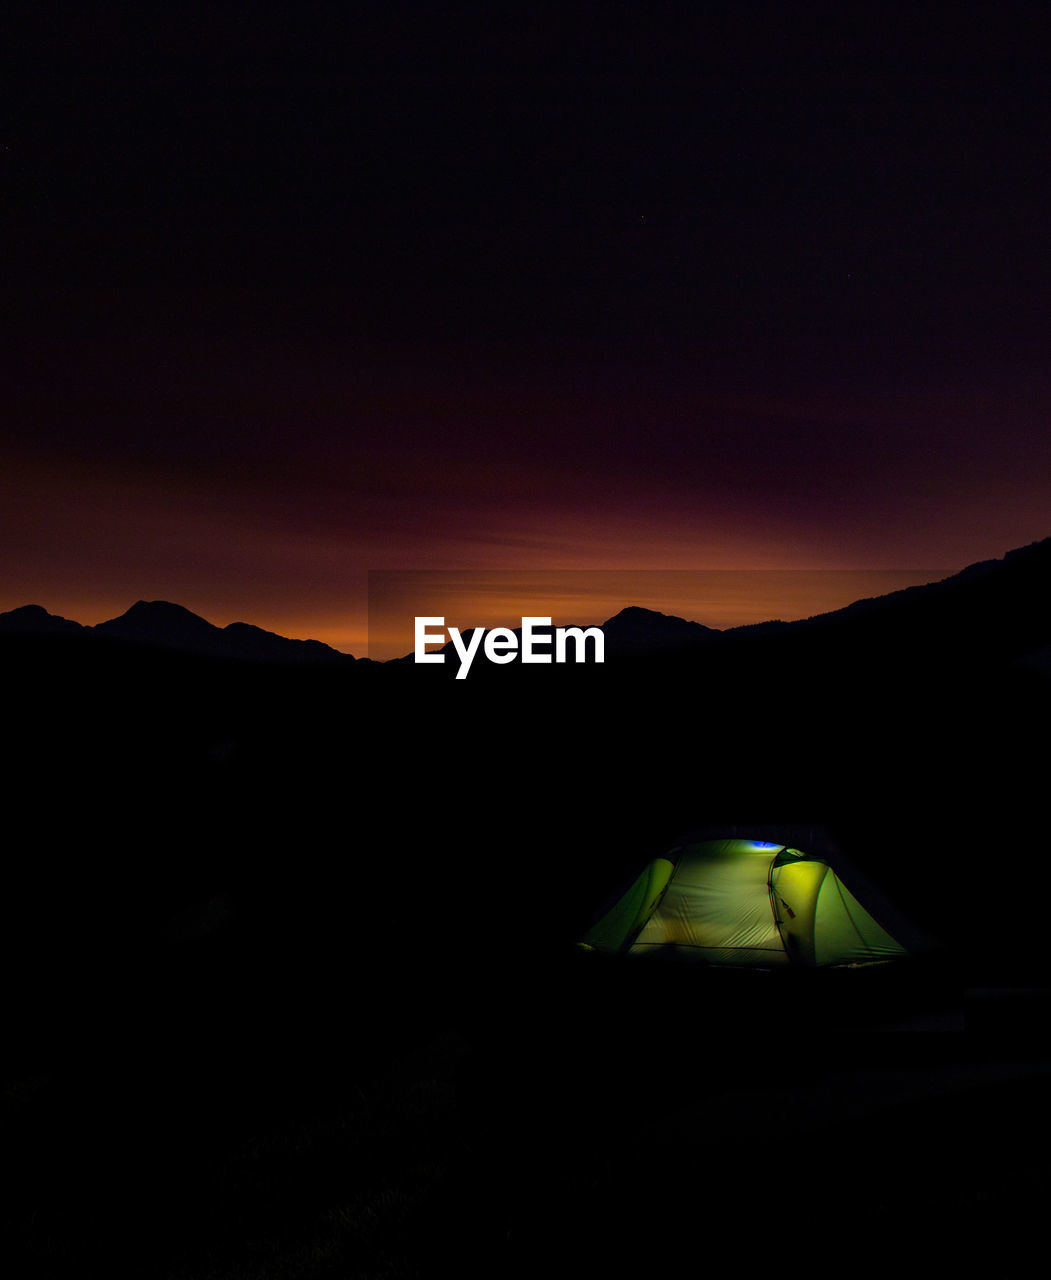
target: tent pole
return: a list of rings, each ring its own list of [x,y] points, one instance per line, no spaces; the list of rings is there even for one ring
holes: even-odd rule
[[[793,956],[786,942],[782,927],[782,917],[777,904],[777,897],[772,880],[773,871],[778,857],[783,850],[781,846],[771,857],[767,880],[767,885],[771,908],[784,951],[790,966],[794,964]]]

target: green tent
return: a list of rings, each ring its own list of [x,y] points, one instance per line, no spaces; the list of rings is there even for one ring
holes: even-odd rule
[[[908,951],[845,886],[825,853],[820,857],[783,844],[753,839],[727,838],[691,841],[652,861],[626,892],[583,938],[585,948],[611,953],[650,954],[668,951],[720,965],[767,967],[794,965],[809,967],[881,962],[904,957]]]

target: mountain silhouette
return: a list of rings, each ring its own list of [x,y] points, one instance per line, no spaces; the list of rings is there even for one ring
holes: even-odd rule
[[[145,601],[139,600],[122,615],[93,626],[85,626],[50,613],[39,605],[28,605],[0,614],[0,634],[42,638],[54,636],[94,637],[142,647],[168,650],[201,656],[281,663],[346,663],[356,659],[318,641],[287,638],[251,624],[236,622],[220,628],[183,606],[165,601]]]
[[[1004,557],[975,563],[945,579],[854,602],[840,609],[791,622],[776,620],[720,630],[677,616],[629,605],[602,623],[607,661],[689,660],[699,654],[746,655],[757,660],[806,652],[815,656],[834,647],[841,659],[864,656],[930,657],[967,653],[1020,659],[1046,651],[1029,665],[1044,670],[1051,631],[1048,585],[1051,580],[1051,542],[1051,537],[1007,553]],[[187,608],[169,601],[138,601],[118,617],[87,627],[32,604],[0,614],[0,636],[95,638],[154,649],[263,663],[326,664],[370,663],[315,640],[291,639],[242,621],[218,627]],[[442,670],[451,675],[458,664],[451,642],[440,651],[450,656]],[[413,665],[412,653],[391,661],[394,666]],[[472,666],[472,675],[491,663]]]
[[[688,663],[701,654],[724,661],[775,662],[805,655],[817,661],[834,652],[838,661],[899,661],[963,658],[969,653],[982,657],[1020,659],[1040,653],[1051,641],[1051,611],[1048,588],[1051,578],[1051,537],[1007,553],[1003,558],[978,562],[942,580],[906,588],[877,597],[861,599],[836,610],[793,621],[774,620],[720,630],[644,607],[628,606],[599,625],[605,636],[605,661]],[[444,668],[425,668],[448,673],[456,670],[458,659],[451,642],[436,651],[448,655]],[[1027,664],[1032,668],[1046,669],[1046,653]],[[471,677],[491,665],[480,661],[471,667]],[[413,663],[412,653],[393,661],[399,664]],[[467,640],[474,628],[463,632]],[[536,628],[537,635],[550,629]]]
[[[80,624],[57,615],[53,615],[41,606],[34,604],[30,604],[5,612],[0,612],[0,633],[34,636],[41,635],[68,635],[82,632],[86,629]]]
[[[96,625],[93,630],[96,635],[199,652],[219,652],[222,648],[222,629],[182,606],[164,601],[150,602],[139,600],[120,616]]]
[[[606,638],[607,653],[612,655],[647,654],[696,648],[707,644],[720,635],[719,631],[699,623],[637,606],[628,606],[601,625]]]
[[[224,651],[240,657],[273,661],[332,662],[356,661],[353,655],[345,654],[319,641],[311,639],[304,640],[288,638],[248,623],[234,621],[222,630]]]

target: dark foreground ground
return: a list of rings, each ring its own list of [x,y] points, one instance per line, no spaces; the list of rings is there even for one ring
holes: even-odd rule
[[[747,1268],[792,1261],[866,1274],[906,1267],[988,1266],[1009,1273],[1042,1226],[1051,1056],[1045,1034],[1051,1002],[1046,946],[1046,677],[1002,664],[977,677],[966,662],[913,671],[795,662],[778,672],[644,672],[609,684],[472,686],[259,670],[123,654],[114,659],[10,648],[4,654],[11,704],[5,740],[6,823],[3,1052],[4,1254],[18,1276],[82,1276],[88,1266],[147,1277],[533,1276],[561,1268],[615,1276],[734,1255]],[[901,966],[825,973],[745,973],[596,958],[573,947],[608,895],[692,825],[729,822],[820,822],[939,947]]]
[[[217,991],[220,956],[200,955],[198,973],[179,975],[180,994],[153,991],[154,1009],[137,1016],[133,1033],[85,1017],[72,1040],[26,1055],[4,1080],[4,1149],[14,1180],[5,1200],[5,1253],[24,1275],[75,1275],[92,1261],[109,1273],[188,1277],[536,1275],[559,1263],[617,1275],[729,1248],[752,1259],[796,1250],[868,1275],[935,1253],[939,1265],[1002,1266],[1036,1236],[1043,1219],[1051,1052],[1043,1036],[1051,992],[961,989],[946,972],[843,973],[844,983],[807,988],[772,975],[712,971],[676,981],[658,962],[633,973],[574,956],[544,972],[523,972],[480,1027],[449,1002],[376,1008],[331,984],[321,1009],[268,979],[269,999],[237,997],[245,976],[229,965]],[[863,992],[848,992],[848,977],[861,978]]]

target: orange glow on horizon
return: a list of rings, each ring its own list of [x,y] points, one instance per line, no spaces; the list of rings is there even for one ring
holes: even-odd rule
[[[369,657],[384,660],[413,652],[415,616],[440,616],[463,631],[473,627],[519,626],[523,616],[550,616],[554,625],[596,625],[604,622],[627,606],[638,606],[721,629],[772,620],[791,621],[840,608],[862,598],[880,595],[947,576],[944,570],[728,570],[562,571],[461,573],[430,571],[370,573]]]
[[[414,617],[440,615],[463,631],[476,626],[519,626],[522,616],[551,616],[554,625],[595,625],[634,605],[722,629],[776,619],[788,621],[840,608],[856,600],[935,580],[949,571],[885,570],[734,570],[555,571],[485,571],[456,574],[433,571],[384,572],[370,575],[371,595],[367,625],[362,610],[342,614],[336,609],[297,613],[291,609],[231,610],[229,603],[197,596],[174,600],[220,627],[242,620],[289,638],[318,640],[344,652],[384,660],[412,653]],[[130,599],[92,601],[85,595],[50,596],[39,600],[0,601],[0,611],[26,603],[41,603],[52,612],[89,626],[122,614],[134,601]]]
[[[858,517],[852,524],[809,525],[807,505],[741,511],[730,495],[686,504],[659,493],[603,492],[589,502],[544,493],[541,473],[529,476],[533,493],[488,493],[469,509],[461,493],[393,493],[380,515],[366,493],[310,489],[311,499],[275,505],[272,484],[246,473],[227,485],[175,468],[163,472],[142,464],[69,467],[61,458],[14,457],[0,467],[0,612],[32,603],[88,626],[121,615],[137,600],[172,600],[219,626],[241,620],[291,638],[319,640],[345,652],[384,659],[412,652],[412,618],[434,613],[457,627],[518,625],[523,615],[551,616],[556,625],[594,625],[632,604],[721,628],[781,618],[790,621],[939,577],[1043,536],[1046,506],[1003,502],[996,527],[930,519],[922,544],[904,522]],[[367,583],[387,577],[386,598],[369,602]],[[912,516],[920,523],[930,514],[918,506]],[[978,493],[957,496],[977,506]]]

